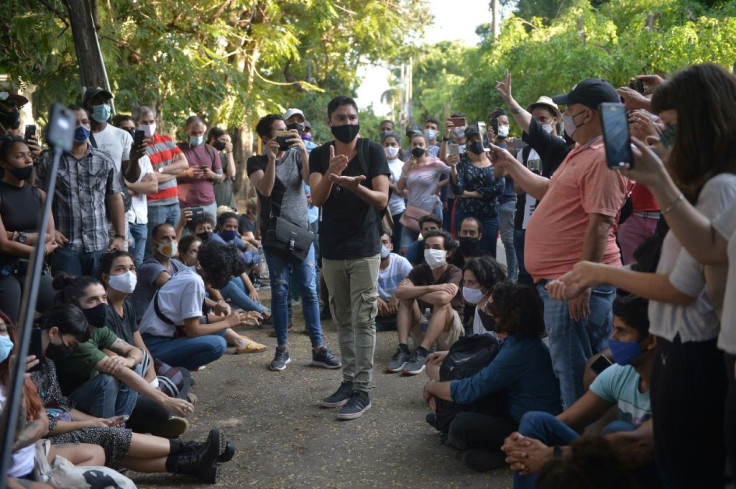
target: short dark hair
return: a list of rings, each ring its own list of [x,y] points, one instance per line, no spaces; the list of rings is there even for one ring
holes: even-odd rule
[[[226,134],[225,130],[219,127],[213,127],[209,130],[208,134],[207,141],[208,142],[215,140],[221,136]]]
[[[185,127],[188,127],[193,124],[201,124],[206,126],[206,124],[203,119],[199,116],[197,115],[193,115],[188,118],[185,122]]]
[[[204,214],[195,220],[190,221],[187,227],[191,232],[195,232],[194,231],[198,225],[203,224],[209,223],[213,227],[215,227],[216,222],[214,217],[210,213],[205,212]]]
[[[395,123],[393,121],[386,119],[387,120],[383,120],[379,123],[379,127],[385,123],[390,123],[393,129],[394,127],[395,129]]]
[[[394,131],[390,131],[381,135],[381,142],[390,137],[391,137],[395,138],[398,144],[401,145],[401,136],[397,133]]]
[[[58,291],[53,302],[57,304],[71,304],[80,305],[80,302],[85,295],[87,287],[94,285],[101,284],[97,278],[90,276],[84,276],[76,277],[61,271],[53,278],[52,287]]]
[[[482,224],[480,220],[479,219],[472,216],[468,216],[468,217],[463,218],[458,229],[458,233],[460,232],[459,231],[462,227],[462,223],[466,221],[475,221],[477,224],[479,234],[480,233],[482,233]]]
[[[129,120],[135,122],[135,121],[131,115],[123,114],[118,114],[112,117],[112,125],[119,128],[122,123]]]
[[[464,112],[456,111],[458,112],[454,112],[449,116],[452,117],[466,117],[466,115]]]
[[[228,219],[234,219],[237,221],[239,220],[239,216],[236,213],[232,212],[222,212],[217,218],[217,227],[218,229],[222,227]]]
[[[135,264],[135,260],[134,255],[126,251],[116,250],[111,251],[103,253],[100,258],[100,273],[104,273],[109,275],[115,260],[123,256],[128,256]]]
[[[503,282],[495,285],[491,294],[493,302],[489,304],[489,312],[494,316],[496,325],[494,329],[499,332],[503,332],[521,337],[540,338],[545,334],[545,327],[543,313],[543,304],[536,291],[527,285]]]
[[[489,120],[494,119],[502,115],[506,115],[506,113],[502,108],[498,107],[492,111],[489,115],[488,118]]]
[[[77,338],[80,342],[84,342],[88,340],[90,336],[89,324],[83,311],[79,306],[69,303],[58,303],[45,311],[39,321],[40,328],[48,331],[53,327],[58,327],[61,335],[69,334]]]
[[[440,123],[437,119],[432,117],[433,118],[428,118],[425,122],[425,124],[430,122],[435,124],[439,127],[438,128],[440,127]]]
[[[256,131],[260,138],[271,137],[273,130],[273,123],[278,120],[284,121],[283,116],[276,114],[268,114],[259,120],[256,126]]]
[[[179,255],[179,257],[181,260],[188,250],[195,241],[203,241],[195,235],[190,234],[181,238],[178,243],[177,248]]]
[[[213,240],[210,240],[205,242],[199,247],[198,258],[199,263],[202,268],[207,279],[213,288],[218,289],[222,288],[226,286],[231,277],[236,277],[247,271],[247,266],[242,257],[239,250],[236,247],[224,245]]]
[[[615,298],[612,305],[613,314],[621,319],[627,325],[637,330],[640,341],[649,335],[650,323],[648,313],[648,300],[634,295],[620,295]]]
[[[436,223],[441,229],[442,225],[442,219],[438,216],[434,214],[429,214],[423,216],[418,219],[418,224],[420,229],[420,231],[423,224],[429,221],[432,222]]]
[[[447,231],[441,230],[437,230],[428,232],[427,234],[423,236],[425,243],[429,238],[441,236],[444,240],[443,246],[446,251],[455,251],[457,244],[451,235]]]
[[[167,222],[163,222],[163,223],[158,224],[152,228],[151,238],[155,238],[157,235],[160,229],[167,226],[172,227],[172,229],[175,229],[173,225]]]
[[[89,111],[84,107],[79,105],[71,104],[72,105],[68,105],[67,108],[68,110],[76,112],[82,110],[89,116]]]
[[[19,143],[26,144],[25,139],[21,136],[16,136],[8,135],[0,137],[0,161],[7,162],[7,158],[11,151],[14,146]],[[0,171],[0,177],[1,179],[4,172]]]
[[[357,104],[353,98],[345,96],[337,96],[328,103],[327,110],[328,120],[332,114],[340,107],[344,105],[350,105],[358,112],[359,110]]]
[[[478,282],[480,283],[481,287],[489,291],[493,290],[494,286],[499,283],[508,281],[507,268],[490,256],[481,256],[472,258],[466,263],[464,269],[472,272]]]

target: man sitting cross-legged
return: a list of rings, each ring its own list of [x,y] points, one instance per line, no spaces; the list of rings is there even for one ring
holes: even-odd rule
[[[387,366],[387,371],[415,375],[421,373],[424,369],[429,350],[436,341],[438,350],[447,350],[464,332],[461,319],[451,303],[458,295],[462,272],[459,268],[447,263],[447,257],[456,249],[456,244],[450,234],[444,231],[433,231],[424,236],[426,264],[417,265],[401,283],[394,294],[399,300],[397,326],[399,345],[396,352]],[[425,332],[421,331],[420,326],[425,309],[430,309],[431,315]],[[412,355],[409,350],[408,341],[410,333],[417,348]]]

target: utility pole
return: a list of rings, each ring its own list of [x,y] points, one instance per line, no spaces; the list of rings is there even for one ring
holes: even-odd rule
[[[493,38],[495,39],[499,36],[500,32],[500,13],[499,0],[491,0],[492,18],[492,28]]]

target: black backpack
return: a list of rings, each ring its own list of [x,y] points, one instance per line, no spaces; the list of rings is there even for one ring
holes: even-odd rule
[[[500,343],[494,336],[486,334],[461,337],[450,349],[440,368],[440,381],[450,381],[470,377],[486,367],[496,356],[500,348]],[[485,414],[489,416],[507,416],[507,396],[505,391],[500,391],[470,404],[456,404],[452,402],[438,399],[435,416],[435,428],[444,434],[448,432],[451,422],[458,413],[467,411]]]

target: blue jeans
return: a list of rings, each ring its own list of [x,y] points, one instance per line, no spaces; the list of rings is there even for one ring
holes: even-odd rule
[[[534,285],[533,279],[526,269],[524,263],[525,229],[516,229],[514,232],[514,241],[518,270],[518,275],[517,279],[518,283],[526,284],[530,286]]]
[[[314,246],[311,246],[308,254],[303,262],[290,262],[275,254],[265,251],[265,257],[268,265],[271,290],[271,303],[273,322],[279,347],[288,344],[288,302],[290,298],[290,277],[289,272],[291,268],[295,282],[299,289],[302,303],[302,309],[312,347],[322,346],[322,333],[319,312],[319,299],[317,289],[315,257]]]
[[[152,235],[153,230],[156,226],[165,222],[170,224],[175,228],[180,218],[181,211],[178,203],[172,203],[174,204],[160,205],[148,205],[148,221],[147,226],[148,232],[145,251],[145,256],[152,255],[153,250],[152,247],[153,240]]]
[[[530,411],[523,415],[519,425],[518,432],[524,436],[538,440],[548,446],[558,445],[566,446],[578,439],[580,435],[549,413],[537,411]],[[523,476],[514,471],[513,480],[513,489],[533,489],[536,485],[539,474],[534,474]],[[610,423],[602,430],[601,435],[626,431],[635,431],[635,427],[629,423],[617,420]]]
[[[246,311],[256,311],[262,314],[268,312],[268,308],[250,298],[247,291],[244,283],[240,276],[233,276],[225,287],[219,290],[224,299],[229,302]]]
[[[128,231],[129,235],[132,239],[132,246],[129,250],[134,256],[135,265],[138,270],[142,266],[147,239],[148,229],[147,224],[138,224],[130,222],[128,224]]]
[[[143,340],[154,358],[158,359],[173,367],[183,367],[189,370],[194,370],[218,359],[224,355],[227,345],[226,341],[223,336],[224,329],[217,334],[213,334],[194,337],[162,337],[143,334]]]
[[[472,216],[480,221],[482,229],[482,237],[480,243],[480,247],[483,255],[488,255],[495,259],[496,258],[497,244],[497,239],[499,228],[499,221],[498,217],[489,218],[480,216]],[[456,209],[455,214],[455,227],[458,233],[463,219],[471,216],[463,213],[460,209]]]
[[[518,277],[517,260],[514,242],[514,230],[515,232],[514,222],[516,206],[516,199],[497,205],[498,215],[498,220],[500,229],[501,239],[505,250],[509,281],[516,282]]]
[[[99,373],[87,381],[70,394],[69,398],[73,400],[79,410],[95,417],[106,418],[121,415],[130,415],[133,411],[139,394],[110,374]],[[141,366],[137,365],[134,371],[140,375],[142,371]]]
[[[98,278],[100,274],[100,257],[106,250],[90,252],[75,251],[65,247],[59,247],[53,253],[49,255],[49,263],[52,269],[54,275],[60,272],[65,272],[76,277],[87,275]]]
[[[570,318],[567,301],[558,301],[550,298],[545,288],[546,280],[537,284],[537,291],[544,304],[544,320],[549,339],[549,346],[553,369],[560,382],[560,387],[564,409],[568,408],[583,395],[583,374],[586,361],[591,356],[607,347],[612,328],[612,303],[616,296],[616,288],[607,284],[593,288],[589,301],[590,315],[581,321],[575,321]]]

